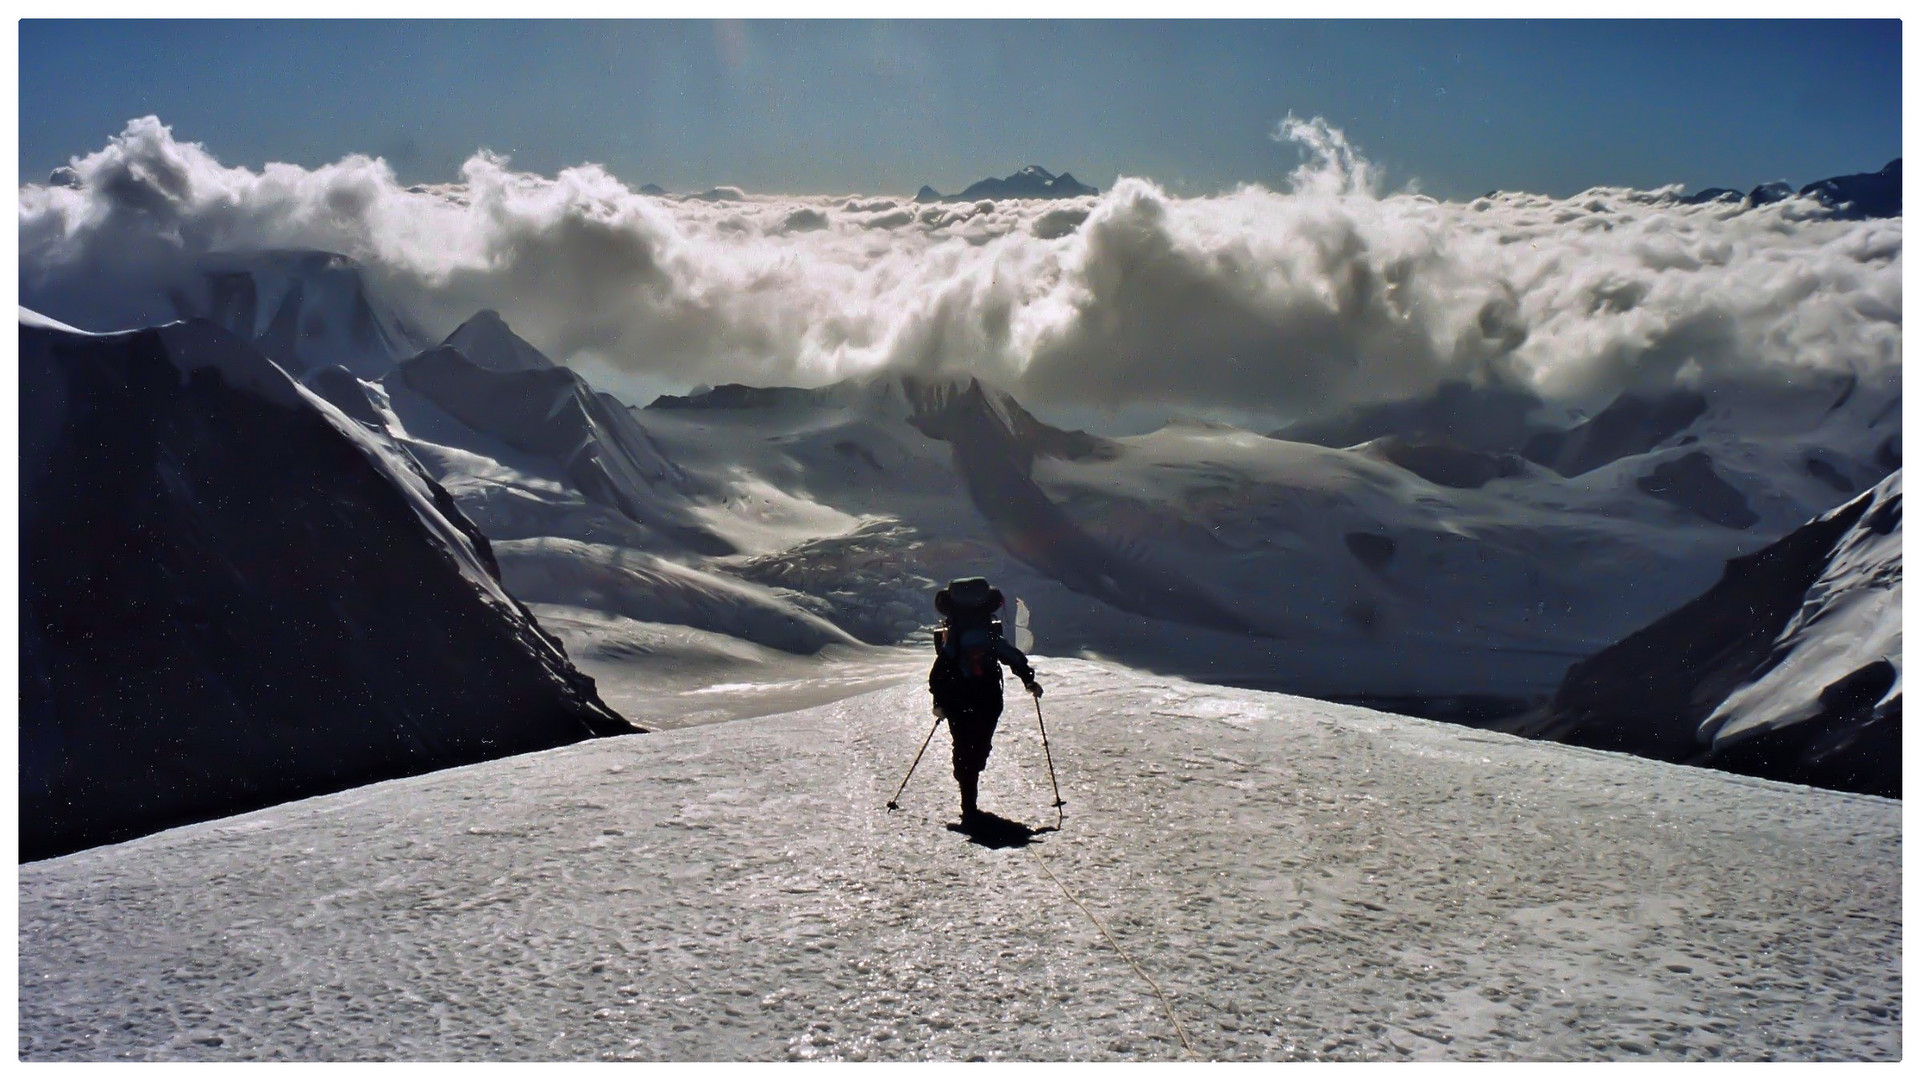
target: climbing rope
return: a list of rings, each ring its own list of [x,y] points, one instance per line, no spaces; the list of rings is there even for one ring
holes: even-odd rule
[[[1163,989],[1124,949],[1095,914],[1055,874],[1033,846],[1024,847],[1041,870],[1055,885],[1065,897],[1083,912],[1098,930],[1108,944],[1154,992],[1172,1025],[1185,1052],[1194,1060],[1203,1060],[1193,1047],[1186,1032]],[[1040,731],[1055,798],[1053,806],[1057,809],[1064,806],[1053,770],[1050,752],[1046,745],[1044,722],[1041,721]],[[1028,789],[1038,793],[1035,786],[1023,770],[1017,774]],[[1039,717],[1039,698],[1035,696],[1036,716]]]
[[[1160,1001],[1179,1038],[1180,1043],[1190,1057],[1200,1060],[1168,998],[1158,983],[1139,966],[1117,941],[1098,918],[1052,871],[1034,848],[1029,846],[1025,849],[1032,855],[1037,865],[1068,899],[1084,913],[1100,932],[1107,942],[1152,989]]]

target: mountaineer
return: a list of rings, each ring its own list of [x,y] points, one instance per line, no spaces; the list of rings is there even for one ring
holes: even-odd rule
[[[935,595],[935,607],[944,620],[934,633],[937,656],[928,678],[935,716],[947,720],[953,742],[953,768],[960,790],[963,823],[981,817],[977,802],[979,774],[984,770],[1003,705],[1001,664],[1008,666],[1037,700],[1043,692],[1025,655],[1002,636],[1002,623],[995,615],[1006,604],[1003,594],[982,577],[955,579]]]

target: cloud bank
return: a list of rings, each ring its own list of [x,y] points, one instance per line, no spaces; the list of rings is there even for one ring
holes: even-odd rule
[[[1134,404],[1301,415],[1418,393],[1445,379],[1507,379],[1555,401],[1589,408],[1623,387],[1742,380],[1792,381],[1813,370],[1898,379],[1902,220],[1842,222],[1799,198],[1755,209],[1678,205],[1673,192],[1596,188],[1564,200],[1509,192],[1461,204],[1383,190],[1364,156],[1324,121],[1287,118],[1273,137],[1300,146],[1304,163],[1275,189],[1251,184],[1210,198],[1176,198],[1148,179],[1124,178],[1096,199],[922,205],[886,196],[779,197],[722,188],[684,197],[643,195],[594,164],[539,177],[482,151],[452,184],[405,187],[382,160],[356,155],[322,167],[231,168],[150,116],[20,195],[22,302],[92,330],[170,318],[166,297],[207,253],[284,248],[323,248],[359,259],[382,292],[437,339],[480,308],[492,308],[552,356],[685,383],[819,384],[881,370],[980,373],[1046,403],[1111,407]]]

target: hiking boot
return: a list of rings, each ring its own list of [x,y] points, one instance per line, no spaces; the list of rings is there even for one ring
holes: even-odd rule
[[[977,804],[978,775],[958,777],[961,799],[961,812],[963,821],[979,818],[980,814]]]

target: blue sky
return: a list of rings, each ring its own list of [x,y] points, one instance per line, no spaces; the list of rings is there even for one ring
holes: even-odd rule
[[[97,149],[131,117],[153,113],[230,164],[323,163],[355,151],[385,156],[405,182],[454,180],[461,160],[484,146],[542,173],[587,160],[604,164],[625,181],[687,191],[720,184],[785,193],[911,192],[924,182],[946,191],[1035,162],[1105,188],[1119,174],[1148,176],[1190,195],[1252,181],[1275,184],[1297,163],[1297,152],[1267,138],[1283,115],[1324,116],[1386,170],[1388,182],[1455,199],[1499,187],[1565,195],[1594,184],[1736,186],[1871,170],[1900,155],[1901,55],[1898,22],[745,22],[161,22],[24,20],[20,24],[20,163],[23,181],[40,180],[71,156]]]

